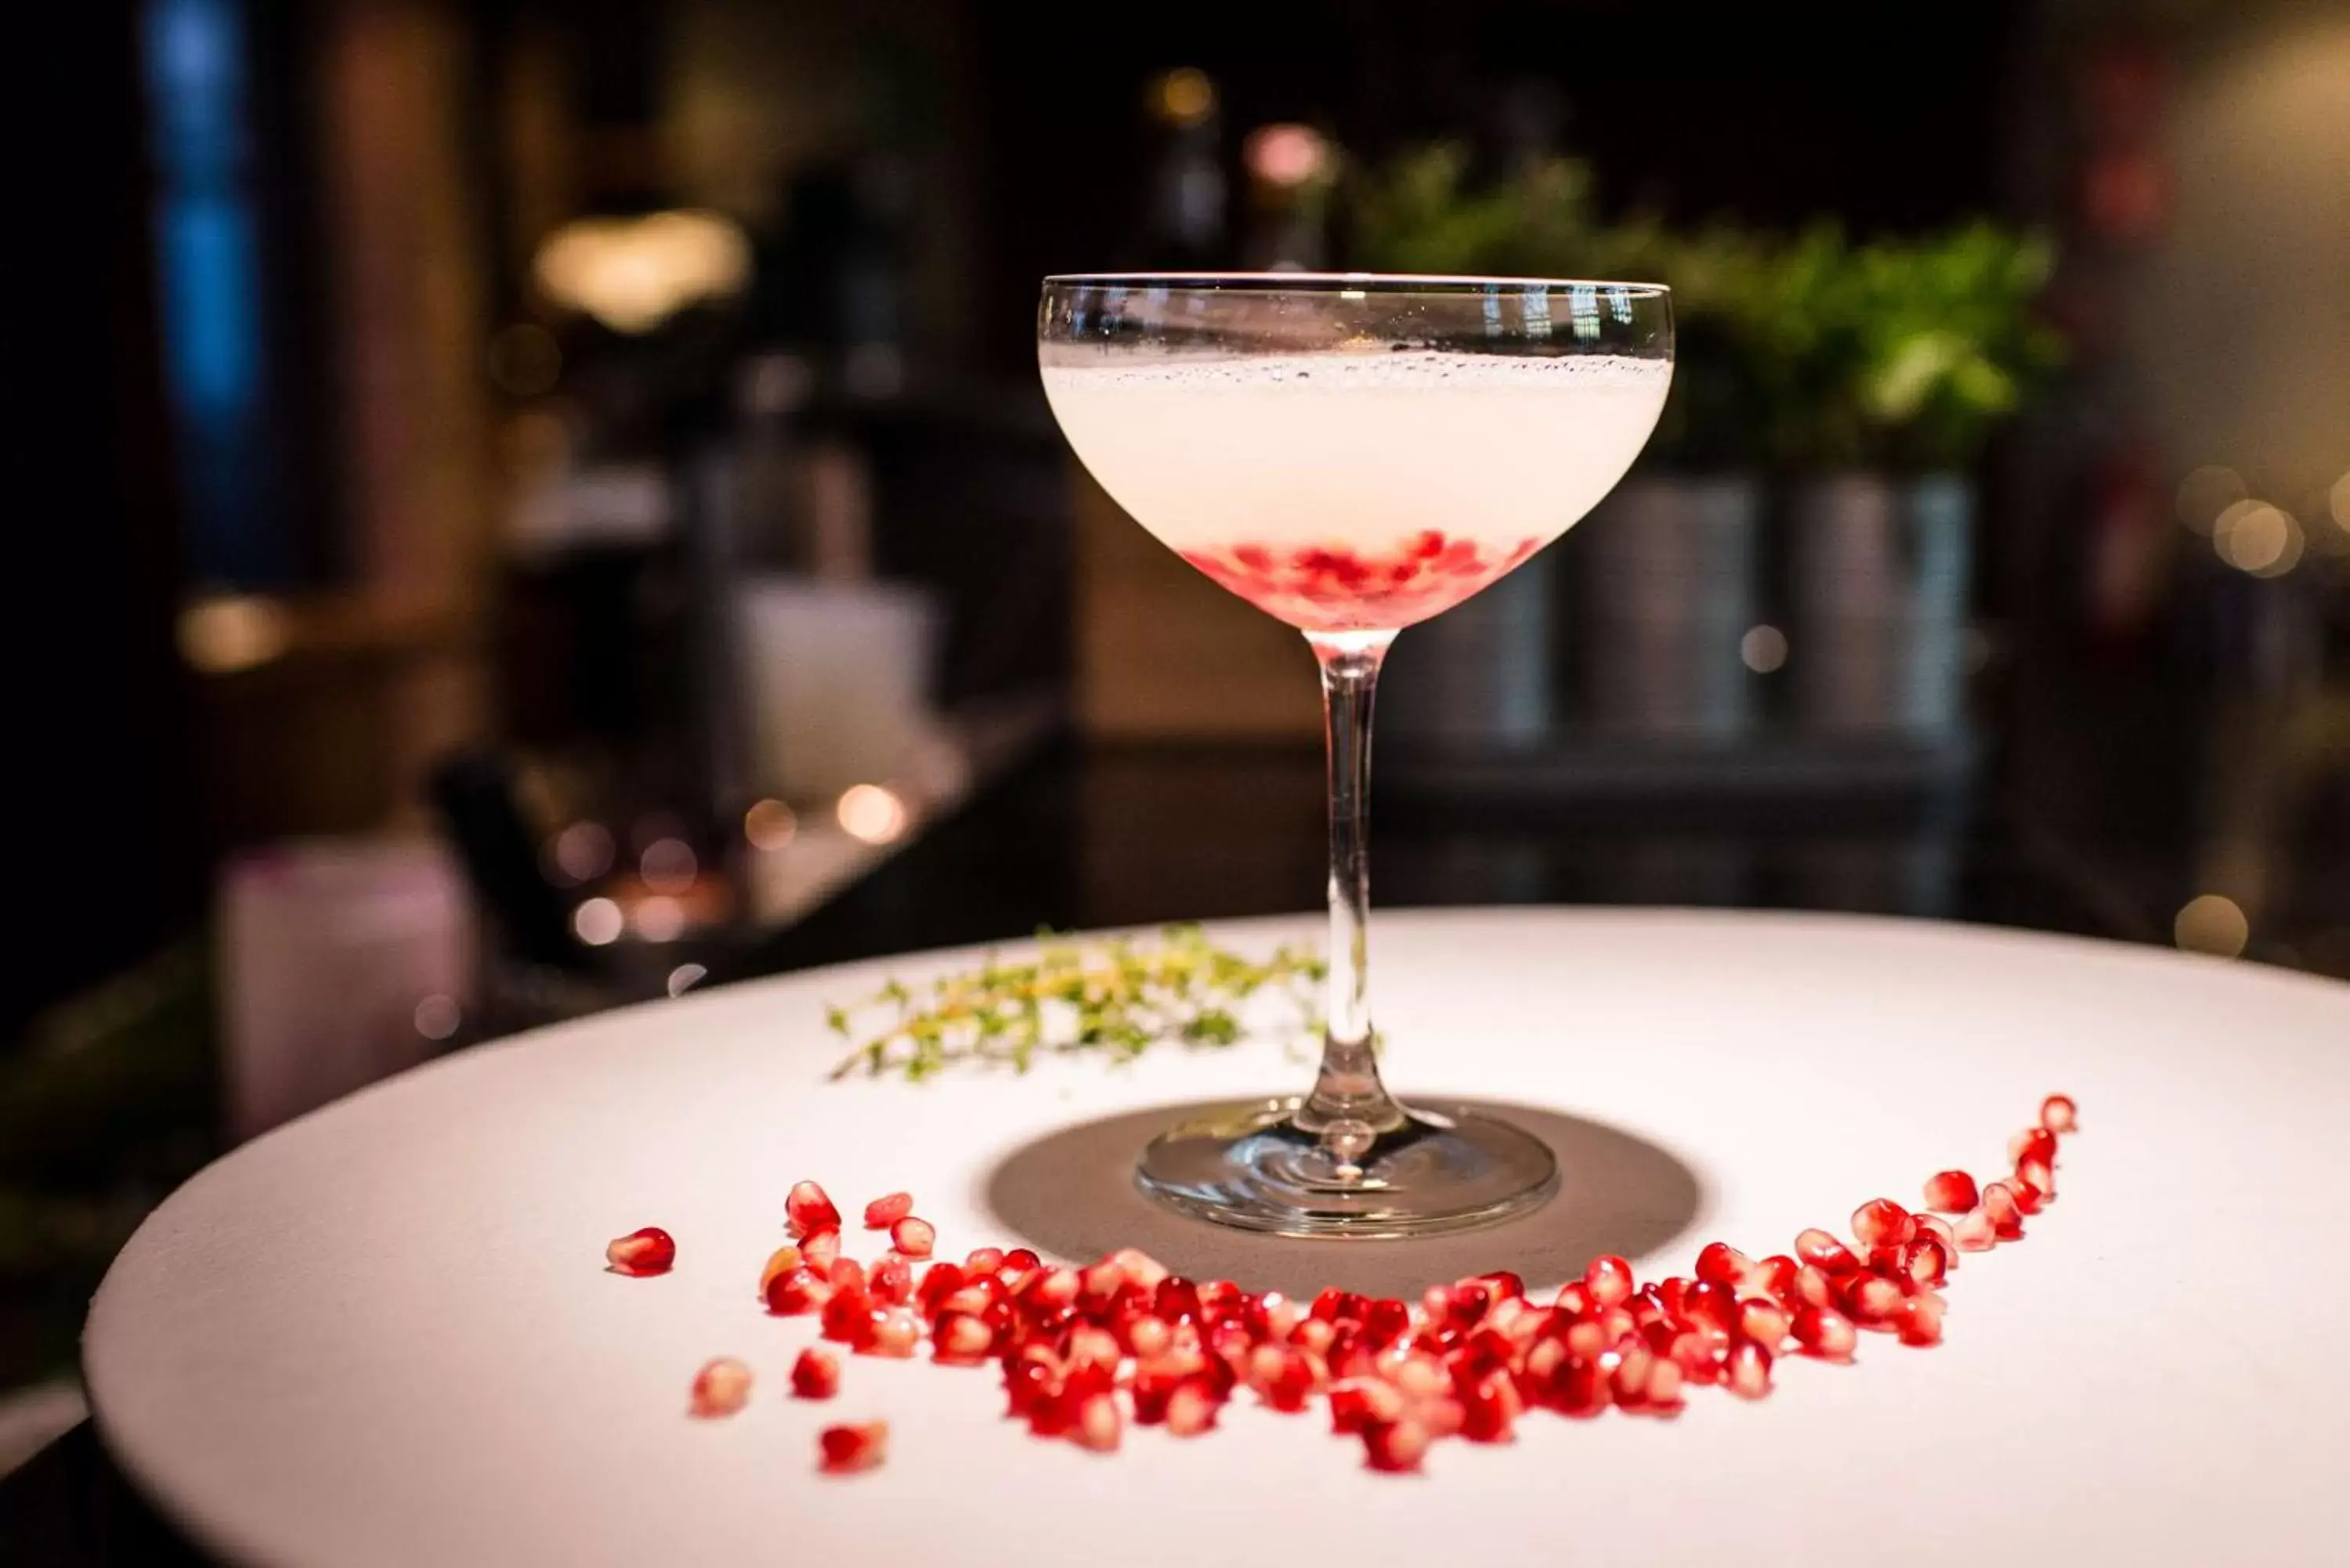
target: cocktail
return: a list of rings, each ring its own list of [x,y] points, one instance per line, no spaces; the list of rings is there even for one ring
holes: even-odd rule
[[[1279,274],[1070,275],[1046,279],[1039,311],[1039,363],[1048,400],[1076,454],[1106,491],[1143,526],[1221,585],[1304,632],[1321,668],[1328,746],[1330,819],[1328,993],[1322,1062],[1312,1091],[1171,1127],[1142,1152],[1136,1176],[1145,1191],[1187,1212],[1229,1225],[1287,1234],[1396,1237],[1468,1228],[1517,1213],[1550,1197],[1560,1179],[1548,1147],[1508,1122],[1456,1106],[1401,1106],[1383,1086],[1368,1005],[1367,815],[1371,711],[1378,671],[1397,634],[1485,588],[1584,516],[1628,469],[1656,423],[1672,376],[1673,332],[1668,290],[1656,285],[1516,279]]]

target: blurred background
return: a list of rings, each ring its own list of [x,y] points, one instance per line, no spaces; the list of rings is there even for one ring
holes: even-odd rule
[[[1035,384],[1033,305],[1045,272],[1126,267],[1342,268],[1659,278],[1677,289],[1680,374],[1658,440],[1597,514],[1478,601],[1403,637],[1381,706],[1378,896],[1382,904],[1579,901],[1838,909],[2031,925],[2349,975],[2350,4],[2259,0],[1987,0],[1953,4],[1307,0],[1117,12],[955,0],[121,0],[19,22],[5,310],[11,899],[0,1010],[0,1471],[78,1416],[69,1369],[88,1291],[147,1208],[232,1143],[405,1064],[541,1022],[821,961],[1035,929],[1308,909],[1321,897],[1321,766],[1313,665],[1295,635],[1224,595],[1121,516],[1069,458]]]

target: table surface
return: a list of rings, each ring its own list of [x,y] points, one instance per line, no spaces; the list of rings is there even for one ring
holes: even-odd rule
[[[266,1136],[212,1167],[159,1210],[119,1259],[92,1307],[84,1361],[101,1429],[118,1458],[198,1540],[232,1561],[295,1565],[715,1563],[849,1552],[890,1563],[1194,1563],[1232,1542],[1328,1551],[1348,1563],[1462,1562],[1538,1545],[1554,1563],[1811,1563],[1832,1535],[1914,1563],[2333,1563],[2349,1525],[2350,1366],[2331,1349],[2345,1269],[2326,1155],[2350,1106],[2350,987],[2271,970],[2099,943],[1918,922],[1757,914],[1528,909],[1380,914],[1374,924],[1378,1001],[1398,1087],[1514,1104],[1560,1148],[1567,1189],[1550,1209],[1482,1236],[1418,1243],[1291,1242],[1212,1231],[1145,1210],[1123,1173],[1157,1106],[1297,1086],[1306,1072],[1274,1044],[934,1081],[827,1083],[824,1002],[959,961],[938,954],[749,983],[541,1032],[416,1071]],[[1236,1400],[1216,1437],[1189,1443],[1139,1430],[1112,1459],[1034,1440],[1004,1421],[993,1375],[856,1359],[831,1406],[779,1397],[811,1322],[765,1318],[752,1293],[791,1179],[814,1175],[846,1202],[910,1187],[951,1251],[1017,1240],[1067,1257],[1136,1240],[1186,1272],[1297,1291],[1323,1282],[1387,1287],[1498,1265],[1554,1283],[1602,1248],[1667,1272],[1715,1236],[1758,1254],[1952,1163],[1989,1170],[2050,1088],[2081,1098],[2060,1199],[2021,1246],[1968,1259],[1951,1285],[1947,1344],[1916,1352],[1870,1335],[1855,1367],[1784,1363],[1776,1394],[1752,1407],[1705,1390],[1676,1421],[1526,1419],[1512,1447],[1439,1446],[1421,1478],[1375,1477],[1318,1417],[1280,1417]],[[847,1482],[812,1473],[816,1428],[875,1416],[893,1425],[889,1466]],[[683,1417],[686,1382],[714,1354],[743,1355],[761,1378],[751,1408],[726,1423]],[[603,1241],[648,1222],[679,1237],[677,1271],[642,1282],[601,1272]],[[1304,919],[1220,927],[1243,946],[1314,934]]]

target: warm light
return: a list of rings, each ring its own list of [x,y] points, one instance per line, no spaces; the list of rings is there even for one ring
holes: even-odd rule
[[[638,217],[578,219],[556,230],[542,245],[534,263],[536,281],[549,299],[586,313],[617,332],[634,334],[648,332],[684,307],[738,293],[750,277],[751,254],[747,240],[734,223],[712,212],[677,211]]]
[[[600,878],[612,867],[615,847],[611,834],[601,825],[592,821],[581,821],[567,826],[553,839],[546,857],[563,885],[575,886]]]
[[[537,397],[554,388],[562,370],[563,356],[555,338],[545,327],[526,322],[508,326],[493,336],[485,355],[486,369],[493,381],[507,393],[523,398]]]
[[[441,994],[432,994],[421,1000],[413,1010],[412,1020],[415,1030],[423,1038],[433,1041],[445,1041],[454,1035],[462,1022],[462,1011],[453,998]]]
[[[2241,909],[2231,899],[2218,894],[2203,894],[2192,899],[2178,911],[2173,927],[2176,944],[2179,949],[2232,959],[2242,954],[2249,939],[2249,923]]]
[[[839,797],[835,813],[840,826],[854,837],[876,845],[892,842],[902,835],[908,823],[907,810],[897,795],[882,786],[860,784],[850,787]]]
[[[755,802],[745,813],[743,829],[746,841],[761,851],[776,851],[787,847],[796,835],[797,824],[795,814],[781,801],[769,798]]]
[[[1787,638],[1775,627],[1766,623],[1752,627],[1740,640],[1740,655],[1746,667],[1757,673],[1773,673],[1784,665],[1788,653]]]
[[[673,969],[667,978],[666,988],[668,995],[672,998],[680,996],[707,976],[709,972],[705,965],[689,962]]]
[[[2214,522],[2212,535],[2215,552],[2230,566],[2258,577],[2282,576],[2298,564],[2304,544],[2296,520],[2268,502],[2241,501],[2226,508]]]
[[[676,940],[684,932],[687,923],[686,909],[676,898],[655,896],[643,899],[634,907],[631,920],[635,933],[641,940],[655,943],[665,943]]]
[[[1216,97],[1212,81],[1204,72],[1193,67],[1179,67],[1166,72],[1154,80],[1150,94],[1153,109],[1159,119],[1177,127],[1190,127],[1204,121],[1215,111]]]
[[[177,631],[180,652],[190,667],[207,675],[224,675],[256,668],[279,657],[292,642],[292,616],[276,600],[259,595],[224,595],[199,599],[185,607],[179,617]]]
[[[2175,506],[2180,521],[2198,533],[2208,535],[2213,531],[2215,521],[2226,509],[2245,499],[2249,492],[2242,478],[2233,470],[2219,465],[2206,465],[2190,472],[2178,486]]]
[[[625,928],[625,919],[619,906],[612,898],[598,897],[586,900],[577,907],[573,915],[573,929],[579,940],[589,946],[607,946],[619,939]]]
[[[1321,175],[1328,165],[1330,154],[1325,138],[1309,127],[1297,124],[1274,124],[1260,127],[1250,134],[1243,147],[1243,163],[1255,178],[1268,184],[1284,188],[1303,185]]]
[[[639,874],[648,888],[658,893],[677,894],[691,890],[698,871],[698,859],[692,848],[682,838],[665,836],[654,841],[646,847],[639,858]]]

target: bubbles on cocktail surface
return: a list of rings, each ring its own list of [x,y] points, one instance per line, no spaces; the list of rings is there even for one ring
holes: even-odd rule
[[[1453,382],[1458,389],[1520,392],[1533,389],[1555,389],[1571,381],[1579,391],[1615,389],[1658,396],[1673,373],[1670,359],[1591,352],[1555,354],[1492,354],[1419,348],[1400,345],[1382,353],[1347,346],[1319,352],[1282,355],[1240,355],[1071,345],[1048,345],[1039,352],[1048,389],[1056,379],[1081,379],[1094,390],[1105,384],[1201,391],[1219,388],[1258,389],[1285,382],[1314,381],[1315,389],[1412,389],[1434,381]]]

